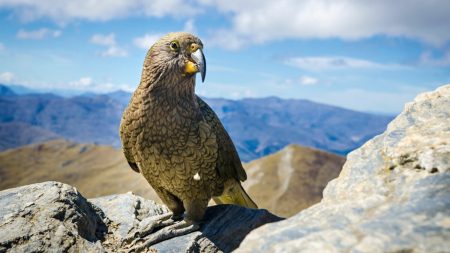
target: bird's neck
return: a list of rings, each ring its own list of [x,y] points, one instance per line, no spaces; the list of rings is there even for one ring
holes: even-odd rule
[[[190,110],[194,108],[198,108],[198,105],[195,93],[195,77],[188,78],[180,78],[176,79],[166,78],[155,80],[146,84],[141,82],[140,86],[141,92],[141,100],[151,102],[155,106],[162,106],[171,108],[176,107],[180,107],[185,108]]]

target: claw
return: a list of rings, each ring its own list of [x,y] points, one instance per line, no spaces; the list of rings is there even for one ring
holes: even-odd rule
[[[140,241],[147,235],[152,233],[158,229],[167,226],[169,226],[175,223],[172,213],[161,214],[163,215],[152,216],[144,219],[140,222],[138,231],[128,236],[124,239],[124,243],[130,245],[134,245]]]
[[[183,220],[179,222],[163,228],[155,233],[149,235],[142,244],[133,247],[127,252],[141,252],[147,249],[151,246],[157,243],[179,236],[185,235],[198,230],[200,226],[198,224]]]
[[[175,220],[172,219],[173,215],[169,213],[161,215],[155,216],[153,216],[145,219],[141,221],[139,225],[139,229],[138,233],[140,238],[142,238],[155,231],[155,229],[171,225],[175,223]]]

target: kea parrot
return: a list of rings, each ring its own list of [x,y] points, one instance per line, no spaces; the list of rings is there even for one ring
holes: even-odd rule
[[[196,73],[200,73],[203,82],[205,78],[206,66],[202,41],[194,35],[183,32],[175,32],[163,36],[149,49],[144,62],[140,82],[123,114],[120,126],[120,135],[124,154],[130,166],[133,170],[142,174],[158,195],[162,201],[171,211],[171,215],[162,215],[158,221],[160,226],[174,230],[169,234],[172,237],[188,233],[198,229],[211,197],[217,204],[234,204],[250,208],[258,208],[242,187],[240,182],[246,180],[246,173],[242,166],[239,156],[231,139],[217,116],[207,103],[195,94]],[[147,246],[169,238],[161,235],[157,235],[145,242]]]

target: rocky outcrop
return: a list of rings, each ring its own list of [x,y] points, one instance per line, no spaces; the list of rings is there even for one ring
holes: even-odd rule
[[[169,209],[150,200],[146,200],[131,193],[109,196],[87,200],[74,187],[57,182],[47,182],[0,191],[0,252],[115,252],[129,249],[138,238],[140,229],[151,222],[153,217],[167,213]],[[169,252],[229,252],[237,248],[246,235],[253,229],[266,223],[280,220],[280,218],[271,214],[265,210],[255,210],[229,205],[208,207],[204,221],[199,231],[183,236],[164,241],[152,246],[148,251]]]
[[[0,191],[0,252],[6,252],[9,248],[13,252],[43,252],[50,251],[59,252],[102,251],[103,247],[101,242],[105,240],[108,232],[107,219],[101,211],[87,201],[71,186],[54,182],[49,182]]]
[[[406,105],[404,111],[390,123],[386,132],[368,142],[360,148],[349,154],[340,176],[328,184],[324,191],[324,198],[320,203],[284,221],[266,225],[251,232],[242,243],[237,252],[450,252],[450,84],[433,92],[421,94],[413,102]]]

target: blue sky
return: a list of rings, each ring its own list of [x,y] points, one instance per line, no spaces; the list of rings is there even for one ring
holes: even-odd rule
[[[212,0],[183,1],[179,0],[105,0],[58,1],[54,0],[0,0],[0,83],[25,85],[36,89],[105,92],[121,89],[132,91],[139,82],[142,63],[147,49],[158,38],[167,32],[184,30],[198,35],[204,42],[208,70],[205,83],[197,83],[197,93],[204,96],[232,98],[277,96],[285,98],[303,98],[363,111],[394,113],[401,111],[404,103],[413,99],[417,93],[429,90],[450,82],[450,1],[404,1],[359,1],[355,0],[337,1],[320,0],[312,1],[283,0],[279,1],[253,0],[236,1]]]

